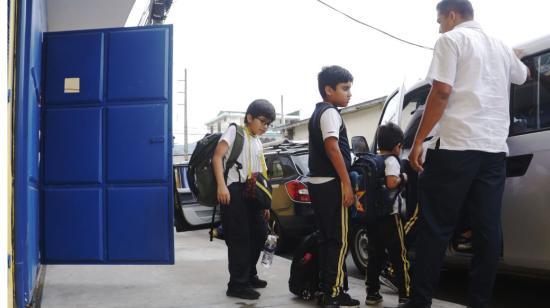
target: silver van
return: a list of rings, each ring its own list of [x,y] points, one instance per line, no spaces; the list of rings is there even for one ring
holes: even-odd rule
[[[510,95],[510,128],[508,140],[509,154],[507,158],[507,176],[502,208],[503,243],[499,271],[540,276],[550,276],[550,34],[515,48],[522,50],[522,61],[531,69],[531,77],[521,86],[512,85]],[[431,86],[423,80],[406,91],[399,89],[388,96],[379,123],[394,122],[402,128],[405,135],[403,159],[407,159]],[[471,250],[455,239],[449,243],[445,264],[468,265],[472,255]],[[355,263],[363,271],[367,261],[365,231],[360,228],[355,228],[351,248]],[[414,192],[409,191],[406,199],[408,204],[416,203],[416,197]],[[377,149],[374,141],[371,148]]]

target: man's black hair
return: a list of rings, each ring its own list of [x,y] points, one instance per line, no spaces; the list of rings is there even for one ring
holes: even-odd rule
[[[329,66],[323,67],[321,71],[318,75],[318,85],[319,91],[323,99],[327,98],[326,97],[325,86],[329,85],[332,89],[336,89],[337,84],[342,83],[353,82],[353,77],[349,71],[337,65],[332,65],[334,66]]]
[[[442,0],[437,4],[436,8],[439,13],[447,16],[450,11],[454,11],[460,14],[464,18],[469,19],[473,19],[474,13],[472,5],[469,0]]]
[[[264,99],[256,99],[249,105],[247,109],[246,114],[250,114],[254,118],[262,116],[266,118],[269,122],[273,122],[276,118],[276,113],[274,107],[268,100]],[[244,123],[248,123],[247,119],[245,114]]]
[[[378,149],[386,151],[392,151],[394,147],[398,144],[403,142],[404,136],[403,132],[399,126],[391,122],[380,126],[377,131],[377,137]]]

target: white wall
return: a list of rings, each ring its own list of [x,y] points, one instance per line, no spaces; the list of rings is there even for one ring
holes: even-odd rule
[[[373,141],[376,130],[383,106],[383,104],[377,104],[377,105],[358,111],[350,113],[344,113],[342,116],[347,128],[347,134],[350,141],[352,136],[365,136],[370,147]],[[308,123],[306,122],[294,128],[294,133],[293,140],[308,140]]]

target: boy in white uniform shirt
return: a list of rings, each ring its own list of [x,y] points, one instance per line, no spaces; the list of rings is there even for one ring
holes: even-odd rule
[[[261,294],[254,289],[267,287],[267,282],[257,277],[256,265],[267,236],[267,227],[266,222],[269,218],[269,210],[261,210],[245,200],[243,192],[249,169],[252,172],[262,172],[266,167],[263,159],[263,147],[259,137],[267,131],[270,123],[274,121],[276,116],[273,105],[268,101],[263,99],[259,99],[252,102],[246,110],[244,129],[243,148],[234,166],[227,173],[227,183],[224,177],[225,165],[235,140],[237,131],[235,126],[231,125],[223,134],[215,150],[212,162],[217,184],[217,196],[221,206],[222,222],[224,230],[224,237],[228,250],[228,257],[230,278],[226,295],[244,299],[257,299]]]

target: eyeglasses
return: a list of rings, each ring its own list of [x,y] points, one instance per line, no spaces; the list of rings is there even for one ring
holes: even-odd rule
[[[271,124],[272,122],[262,117],[258,117],[254,119],[256,119],[259,120],[262,125],[269,127],[271,127]]]

